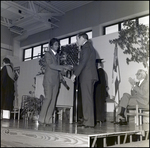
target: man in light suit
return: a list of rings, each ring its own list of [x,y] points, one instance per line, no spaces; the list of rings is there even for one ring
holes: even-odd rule
[[[69,65],[67,66],[59,65],[59,58],[58,53],[57,53],[60,46],[60,43],[58,39],[54,38],[50,40],[49,45],[49,51],[46,52],[44,56],[45,56],[46,65],[44,77],[43,81],[43,85],[44,89],[45,99],[42,106],[38,121],[39,121],[39,124],[47,124],[47,125],[51,123],[52,114],[53,114],[57,100],[58,90],[59,92],[60,78],[60,72],[67,70],[71,70],[73,68]]]
[[[94,127],[94,102],[93,104],[94,83],[98,80],[98,76],[95,62],[96,58],[96,53],[94,47],[93,47],[91,42],[88,40],[88,36],[87,34],[83,32],[84,33],[79,33],[76,37],[78,46],[82,46],[81,49],[79,64],[77,67],[74,67],[74,73],[71,78],[71,79],[74,83],[76,77],[80,76],[79,77],[80,83],[82,96],[82,100],[83,116],[84,118],[82,126],[86,128],[87,127]]]
[[[126,107],[129,105],[130,106],[134,106],[138,104],[140,107],[144,107],[149,105],[149,78],[146,72],[147,71],[145,71],[141,69],[139,69],[136,74],[136,77],[139,82],[139,85],[134,79],[130,78],[129,79],[129,83],[130,83],[132,87],[131,91],[131,95],[127,93],[124,93],[119,104],[119,108],[120,107],[118,111],[119,112],[118,115],[120,120],[124,122],[126,122],[125,119],[125,115],[124,115]]]

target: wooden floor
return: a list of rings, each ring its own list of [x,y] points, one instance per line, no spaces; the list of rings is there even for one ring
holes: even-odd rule
[[[120,125],[114,124],[109,121],[103,123],[100,128],[100,126],[95,126],[95,128],[86,129],[79,127],[78,128],[76,123],[70,124],[66,122],[59,121],[59,122],[54,124],[54,123],[49,126],[45,126],[39,125],[37,121],[25,120],[19,120],[21,121],[10,119],[11,120],[5,119],[1,119],[1,146],[4,147],[8,146],[15,147],[23,146],[28,147],[35,146],[62,147],[87,147],[88,145],[88,135],[101,134],[109,133],[113,133],[127,131],[149,131],[149,124],[144,124],[141,126],[136,126],[133,121],[132,123],[131,121],[128,125]],[[147,145],[149,146],[148,142]]]

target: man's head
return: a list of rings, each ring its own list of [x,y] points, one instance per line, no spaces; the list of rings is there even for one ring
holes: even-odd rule
[[[60,43],[59,39],[56,38],[52,38],[49,43],[50,48],[54,50],[56,53],[60,47]]]
[[[4,58],[3,61],[3,65],[8,64],[10,64],[11,63],[10,59],[6,58]]]
[[[140,80],[145,79],[147,74],[145,70],[141,69],[139,69],[136,74],[135,74],[137,79]]]
[[[99,67],[103,68],[104,67],[103,63],[104,63],[103,59],[96,59],[96,64],[97,68],[101,68]]]
[[[78,47],[79,46],[82,46],[84,42],[88,40],[88,35],[84,32],[82,32],[78,34],[77,34],[76,38]]]

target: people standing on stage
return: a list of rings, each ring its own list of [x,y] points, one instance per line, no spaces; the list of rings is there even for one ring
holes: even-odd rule
[[[84,127],[93,127],[95,126],[94,121],[94,102],[93,98],[94,88],[94,84],[98,79],[98,78],[95,61],[96,59],[96,53],[94,48],[92,44],[88,39],[88,35],[86,33],[82,32],[76,36],[77,41],[77,45],[81,46],[81,50],[80,54],[79,65],[75,67],[74,68],[74,73],[71,77],[71,79],[74,83],[76,77],[80,76],[79,77],[80,82],[82,97],[82,103],[83,115],[84,119],[82,125]]]
[[[15,92],[14,85],[15,79],[14,81],[14,76],[15,76],[13,67],[11,62],[9,58],[4,58],[3,61],[3,66],[1,70],[1,114],[3,117],[3,110],[7,110],[8,112],[8,117],[10,117],[10,111],[14,110],[13,109],[14,93]]]
[[[57,99],[58,91],[59,93],[60,79],[60,72],[66,70],[71,70],[72,68],[72,66],[70,65],[65,66],[63,65],[59,65],[59,56],[57,52],[59,51],[60,45],[60,41],[56,38],[52,38],[49,43],[49,51],[46,52],[44,56],[45,56],[46,66],[44,76],[43,83],[45,98],[43,102],[43,103],[39,117],[38,122],[42,125],[48,125],[50,124],[52,120],[52,116],[54,111]]]
[[[125,93],[123,95],[119,104],[118,115],[119,120],[120,120],[119,124],[126,124],[125,115],[125,111],[127,106],[134,106],[138,104],[141,107],[149,107],[149,77],[145,70],[141,69],[139,69],[135,75],[136,75],[136,79],[139,81],[137,83],[134,79],[130,78],[129,79],[129,83],[130,83],[132,88],[131,90],[131,94]]]
[[[96,123],[97,125],[101,125],[102,123],[106,121],[106,105],[105,105],[107,94],[107,85],[106,74],[103,68],[103,59],[96,59],[96,61],[98,76],[99,80],[96,82],[94,87],[95,89],[94,95],[95,103],[94,101],[95,107],[95,115]]]

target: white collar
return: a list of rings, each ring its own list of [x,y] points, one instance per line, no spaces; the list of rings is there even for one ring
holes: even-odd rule
[[[142,80],[140,80],[139,85],[139,87],[144,80],[143,78]]]
[[[56,53],[58,52],[56,52],[52,49],[51,49],[54,55],[58,54]]]
[[[82,47],[87,41],[87,40],[83,42]]]

